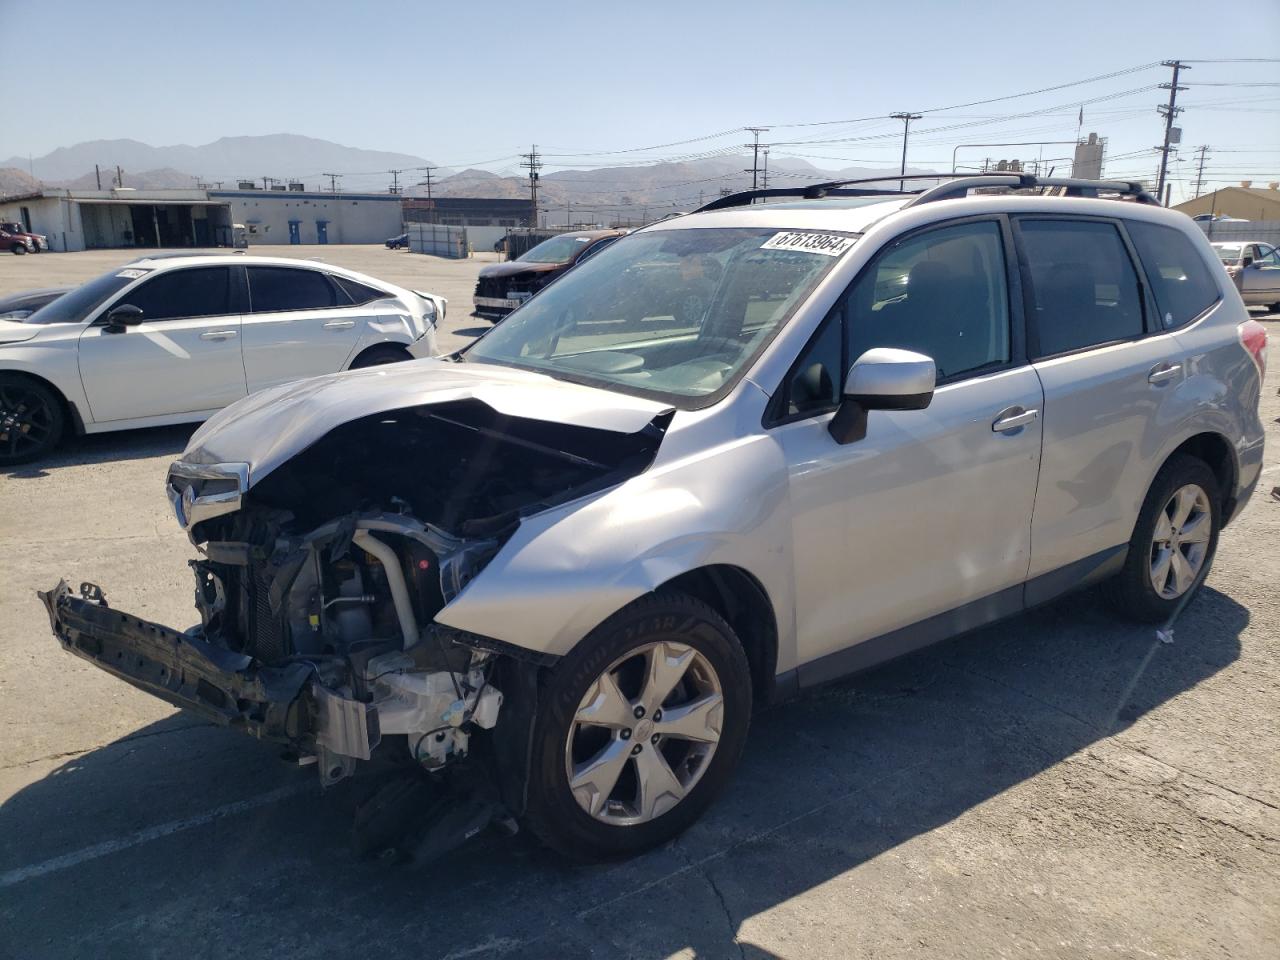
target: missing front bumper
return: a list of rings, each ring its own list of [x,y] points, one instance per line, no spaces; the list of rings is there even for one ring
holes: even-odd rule
[[[78,597],[64,580],[50,591],[38,593],[48,612],[53,632],[65,650],[144,691],[222,725],[234,727],[259,738],[293,745],[311,737],[311,711],[302,704],[301,695],[313,667],[305,662],[276,667],[263,666],[249,656],[215,646],[194,635],[180,632],[109,608],[99,587],[82,583]]]

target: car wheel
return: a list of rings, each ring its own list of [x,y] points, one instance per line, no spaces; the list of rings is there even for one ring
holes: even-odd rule
[[[749,724],[752,696],[750,672],[743,648],[729,625],[707,605],[689,595],[665,591],[635,601],[601,625],[553,668],[543,689],[534,726],[528,797],[528,825],[550,847],[575,859],[599,859],[631,855],[666,842],[687,828],[705,809],[727,781],[739,759]]]
[[[19,243],[11,245],[11,250],[14,255],[24,255],[27,251],[24,244]]]
[[[58,397],[51,389],[36,381],[21,376],[0,375],[0,466],[16,465],[36,459],[50,452],[60,440],[65,422],[64,410]]]
[[[357,369],[400,362],[412,359],[412,355],[402,346],[389,344],[369,348],[358,356],[351,364],[351,369]]]
[[[1140,512],[1123,570],[1107,584],[1108,597],[1119,615],[1140,622],[1160,622],[1168,619],[1191,592],[1203,582],[1215,554],[1221,521],[1220,492],[1215,474],[1202,460],[1181,454],[1165,464],[1155,478]]]

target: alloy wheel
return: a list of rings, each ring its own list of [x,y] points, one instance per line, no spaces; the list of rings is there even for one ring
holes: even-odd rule
[[[720,680],[707,658],[690,645],[662,640],[629,651],[604,670],[587,691],[576,710],[565,746],[565,769],[571,793],[582,809],[595,819],[612,825],[627,826],[649,822],[674,808],[691,791],[704,774],[720,740],[725,703]]]
[[[1197,484],[1187,484],[1175,491],[1158,516],[1151,546],[1150,573],[1152,585],[1162,599],[1177,599],[1191,588],[1204,565],[1212,532],[1212,513],[1207,492]]]
[[[2,385],[0,389],[0,459],[13,460],[40,449],[48,443],[55,429],[57,417],[47,397],[38,392],[13,385]]]

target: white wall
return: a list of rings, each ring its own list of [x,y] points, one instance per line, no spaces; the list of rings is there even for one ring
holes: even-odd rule
[[[47,236],[50,251],[76,251],[85,249],[85,243],[79,215],[79,207],[59,197],[42,197],[21,201],[0,201],[0,220],[15,220],[23,223],[21,211],[24,206],[29,210],[32,231]]]
[[[318,220],[328,220],[327,243],[379,243],[401,233],[402,212],[400,196],[374,197],[363,195],[286,193],[277,191],[211,192],[212,199],[230,200],[232,221],[254,228],[248,232],[249,245],[290,244],[289,220],[298,220],[301,244],[318,244]]]

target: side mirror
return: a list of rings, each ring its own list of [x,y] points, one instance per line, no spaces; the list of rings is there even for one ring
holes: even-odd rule
[[[852,366],[846,379],[842,401],[828,426],[830,434],[839,444],[847,444],[865,438],[868,412],[872,410],[917,410],[927,408],[931,402],[936,382],[936,365],[930,357],[908,350],[884,347],[867,350]]]
[[[1250,256],[1246,256],[1242,258],[1242,268],[1246,268],[1250,267],[1254,265],[1254,259]]]
[[[110,310],[106,316],[106,332],[115,333],[124,332],[125,327],[139,325],[145,319],[143,310],[131,304],[122,304]]]

